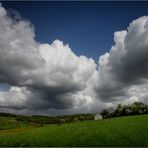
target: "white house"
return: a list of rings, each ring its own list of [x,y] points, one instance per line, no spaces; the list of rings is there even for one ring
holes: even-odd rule
[[[102,115],[98,112],[95,116],[95,120],[102,120]]]

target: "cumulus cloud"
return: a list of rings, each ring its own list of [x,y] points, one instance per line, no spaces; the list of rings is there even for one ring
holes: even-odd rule
[[[99,58],[98,64],[96,64],[94,60],[85,56],[77,56],[68,45],[63,43],[62,41],[56,40],[51,44],[43,44],[35,41],[34,27],[30,22],[22,19],[18,13],[13,11],[13,15],[0,5],[0,83],[3,84],[7,83],[10,88],[6,91],[0,88],[0,111],[6,111],[25,114],[59,114],[80,113],[84,113],[100,111],[103,108],[113,106],[119,103],[123,103],[127,104],[136,101],[142,101],[147,103],[148,77],[148,17],[145,16],[133,21],[126,30],[115,32],[114,37],[115,45],[111,47],[110,51]]]
[[[17,17],[12,19],[5,9],[0,5],[0,83],[7,83],[13,87],[7,92],[0,92],[0,104],[1,108],[11,108],[15,110],[18,108],[23,109],[33,110],[66,109],[78,109],[81,107],[88,106],[91,101],[91,96],[89,95],[84,96],[83,91],[88,87],[88,83],[96,73],[96,65],[93,59],[89,59],[83,55],[79,57],[73,53],[69,46],[70,45],[64,45],[62,41],[56,40],[50,45],[48,44],[43,44],[36,42],[34,38],[35,36],[33,27],[29,21],[25,21]]]
[[[148,71],[148,17],[146,16],[145,16],[131,22],[127,30],[115,32],[114,34],[114,38],[115,44],[111,49],[109,53],[107,53],[100,57],[99,62],[99,81],[97,87],[95,88],[98,93],[98,95],[102,100],[107,102],[110,101],[121,101],[126,99],[130,100],[131,97],[135,101],[141,98],[142,100],[142,96],[138,95],[135,90],[134,94],[129,91],[136,87],[137,91],[141,94],[143,94],[143,89],[146,87],[141,87],[141,85],[145,86],[147,85]],[[148,96],[147,92],[144,96]]]

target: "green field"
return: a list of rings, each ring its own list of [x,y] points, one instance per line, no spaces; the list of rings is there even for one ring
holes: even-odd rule
[[[29,125],[23,122],[21,122],[15,121],[17,120],[13,117],[0,117],[0,130],[9,129],[21,127],[25,127]]]
[[[134,116],[122,117],[106,119],[99,121],[87,121],[71,123],[62,124],[61,126],[55,125],[48,125],[41,127],[29,126],[20,126],[16,128],[3,130],[0,130],[0,146],[56,146],[84,146],[88,147],[93,146],[120,146],[118,147],[125,146],[123,147],[130,146],[137,146],[141,147],[143,146],[148,147],[148,115],[141,115],[137,116]]]

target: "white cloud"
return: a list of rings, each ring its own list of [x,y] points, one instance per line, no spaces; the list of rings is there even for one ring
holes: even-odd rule
[[[144,16],[144,17],[139,18],[131,23],[130,24],[127,30],[115,32],[114,34],[114,38],[115,44],[108,53],[100,57],[99,62],[99,79],[97,87],[95,88],[98,93],[98,97],[103,100],[102,101],[118,103],[125,102],[124,100],[126,100],[126,102],[135,101],[142,101],[146,102],[147,101],[142,99],[142,97],[143,93],[145,97],[148,96],[147,92],[144,93],[144,89],[147,84],[148,74],[148,26],[148,17]],[[136,86],[136,91],[130,92],[131,89],[135,88]],[[141,87],[142,84],[145,87]]]
[[[18,109],[20,108],[23,108],[25,104],[26,98],[29,92],[26,92],[28,91],[24,88],[14,87],[10,87],[12,88],[8,91],[3,91],[5,92],[1,91],[0,94],[0,104],[1,108],[12,108],[10,107]]]
[[[91,101],[90,93],[83,97],[81,93],[84,89],[88,87],[88,83],[96,72],[96,65],[93,59],[88,59],[87,57],[83,56],[78,57],[78,56],[74,54],[68,45],[64,45],[62,41],[56,40],[50,45],[46,44],[37,43],[34,39],[35,35],[34,30],[30,22],[22,20],[15,20],[10,18],[5,10],[1,5],[0,10],[0,71],[0,82],[7,83],[11,85],[13,89],[18,88],[17,90],[11,90],[11,88],[9,92],[1,92],[0,103],[0,107],[14,108],[14,111],[17,106],[23,109],[34,110],[42,109],[45,110],[52,109],[81,108],[88,106]],[[29,93],[29,95],[23,92],[22,93],[22,88]]]

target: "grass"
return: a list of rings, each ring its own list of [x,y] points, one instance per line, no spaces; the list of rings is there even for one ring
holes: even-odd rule
[[[20,121],[15,121],[17,120],[13,117],[0,117],[0,130],[11,129],[13,128],[24,127],[28,126],[28,124]]]
[[[21,146],[42,146],[40,147],[47,146],[60,146],[77,147],[82,146],[80,147],[86,146],[84,147],[99,146],[99,147],[106,146],[112,146],[112,147],[116,146],[120,147],[135,146],[141,147],[143,146],[147,147],[148,145],[148,115],[138,115],[140,116],[136,116],[122,117],[106,119],[101,121],[89,121],[65,124],[64,124],[60,126],[54,125],[50,125],[38,128],[31,127],[27,128],[24,128],[24,130],[20,131],[20,128],[13,129],[9,130],[4,130],[0,131],[0,145],[1,147],[10,146],[16,147]]]

